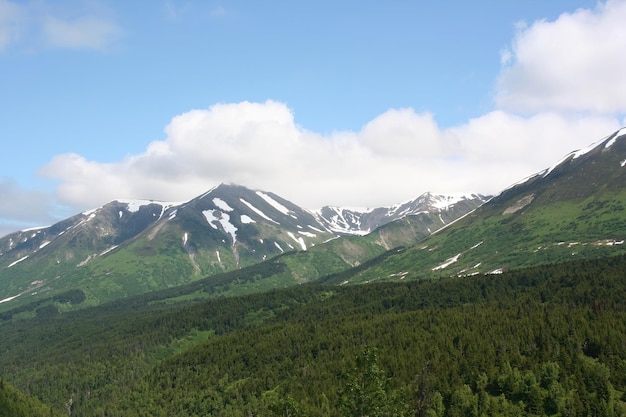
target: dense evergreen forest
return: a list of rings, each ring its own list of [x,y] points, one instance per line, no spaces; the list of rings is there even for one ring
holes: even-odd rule
[[[152,294],[84,310],[24,320],[17,315],[0,323],[0,376],[26,393],[70,416],[534,416],[626,416],[626,256],[534,267],[502,274],[395,283],[348,286],[308,285],[247,296],[208,300],[170,302]]]
[[[34,398],[26,396],[9,384],[0,378],[0,417],[50,417],[61,416],[62,414],[53,410],[50,406],[45,406]]]

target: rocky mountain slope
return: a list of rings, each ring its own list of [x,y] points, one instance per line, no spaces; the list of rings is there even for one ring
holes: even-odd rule
[[[626,238],[626,129],[622,129],[582,150],[572,152],[556,164],[513,185],[470,214],[424,240],[418,245],[364,268],[336,276],[329,282],[368,282],[380,280],[483,274],[498,274],[504,270],[574,259],[608,256],[626,252],[624,242]]]
[[[423,214],[436,214],[443,225],[447,224],[464,214],[476,208],[476,202],[485,202],[488,197],[480,194],[462,195],[438,195],[428,192],[413,200],[392,206],[361,210],[338,207],[326,206],[316,212],[317,216],[325,227],[337,234],[348,234],[365,235],[387,224],[407,217]],[[437,229],[428,230],[430,233]]]
[[[34,300],[74,289],[84,291],[89,305],[147,291],[174,286],[212,275],[245,267],[288,252],[307,251],[319,245],[319,251],[298,257],[291,264],[294,270],[311,270],[310,265],[299,265],[303,258],[315,258],[315,278],[359,264],[393,247],[414,242],[482,204],[486,197],[475,195],[451,198],[426,194],[411,202],[396,207],[375,209],[367,212],[349,212],[352,223],[341,223],[337,215],[347,216],[348,210],[327,208],[313,213],[272,193],[249,189],[243,186],[223,184],[185,203],[165,203],[153,201],[114,201],[96,209],[79,214],[49,227],[18,232],[0,238],[0,310],[25,299]],[[351,238],[350,235],[361,235],[378,227],[377,232],[366,238]],[[290,280],[302,280],[300,272],[292,272]],[[335,261],[325,264],[331,251]]]

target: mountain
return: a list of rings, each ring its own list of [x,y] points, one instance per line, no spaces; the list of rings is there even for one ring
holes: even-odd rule
[[[626,129],[621,129],[584,149],[569,153],[557,163],[511,186],[473,212],[430,236],[417,245],[353,271],[330,278],[328,282],[369,282],[378,280],[403,279],[482,274],[497,274],[506,270],[583,258],[603,257],[626,252]]]
[[[621,130],[512,186],[484,204],[411,246],[384,251],[392,240],[421,234],[416,227],[441,221],[439,213],[417,213],[384,225],[364,236],[345,236],[296,251],[286,252],[265,261],[184,284],[90,308],[54,314],[87,294],[86,304],[106,292],[92,292],[95,281],[115,295],[116,285],[128,292],[136,272],[148,273],[154,257],[163,257],[164,266],[177,263],[175,248],[184,247],[182,259],[192,262],[185,245],[196,234],[217,240],[225,247],[238,246],[241,261],[246,253],[243,243],[255,240],[239,223],[261,226],[243,219],[234,203],[243,199],[277,224],[276,213],[252,198],[259,192],[231,186],[223,186],[187,203],[152,207],[150,202],[119,202],[108,220],[144,211],[146,230],[113,228],[107,245],[118,246],[73,269],[83,274],[71,290],[50,289],[51,301],[25,294],[16,298],[36,300],[35,320],[23,320],[32,310],[15,308],[11,314],[0,313],[0,410],[13,415],[38,415],[30,409],[22,414],[23,404],[32,402],[3,383],[1,379],[54,408],[44,412],[88,416],[115,415],[301,415],[320,416],[363,415],[363,404],[378,413],[400,415],[625,415],[626,299],[624,239],[626,232],[626,130]],[[332,284],[391,281],[366,285],[304,285],[236,297],[200,298],[219,287],[254,286],[263,281],[276,287],[286,275],[290,283],[309,282],[329,264],[352,261],[361,256],[367,261],[319,281]],[[21,269],[76,230],[106,223],[98,218],[100,209],[83,214],[55,231],[44,230],[50,243],[31,241],[31,255],[3,271]],[[297,231],[308,217],[275,196],[268,205],[291,214]],[[96,232],[77,234],[96,248]],[[49,287],[69,281],[69,274],[52,282]],[[6,397],[21,409],[3,408]],[[106,262],[108,275],[93,275]],[[22,235],[35,240],[37,230]],[[13,248],[26,243],[14,239]]]
[[[326,206],[316,212],[322,224],[328,229],[340,235],[347,234],[365,235],[382,226],[407,217],[423,214],[436,214],[443,225],[447,224],[477,207],[475,202],[483,202],[487,200],[486,196],[477,194],[465,195],[436,195],[428,192],[411,201],[389,207],[383,207],[363,210],[338,207]],[[437,229],[430,230],[426,229],[431,232]]]
[[[53,297],[67,298],[65,291],[81,291],[68,297],[75,302],[92,305],[130,295],[179,285],[217,274],[240,269],[286,253],[311,252],[288,261],[291,270],[278,281],[245,290],[251,291],[307,281],[360,264],[394,247],[412,243],[482,204],[486,198],[478,195],[451,198],[426,194],[411,202],[391,208],[381,208],[361,213],[351,211],[352,219],[361,219],[351,224],[341,224],[333,213],[348,213],[342,209],[323,209],[315,213],[302,208],[273,193],[249,189],[243,186],[223,184],[185,203],[170,203],[136,200],[118,200],[69,218],[49,227],[16,232],[0,239],[0,308],[10,308],[17,304]],[[376,232],[365,238],[355,237],[377,227]]]

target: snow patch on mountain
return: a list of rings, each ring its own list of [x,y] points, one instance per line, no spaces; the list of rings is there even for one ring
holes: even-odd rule
[[[141,207],[147,205],[154,203],[151,201],[144,200],[122,199],[118,199],[117,202],[126,205],[128,211],[132,213],[137,212],[138,212]]]
[[[214,198],[213,201],[214,204],[219,208],[223,210],[228,212],[232,212],[234,209],[228,205],[225,201],[219,198]]]
[[[334,213],[328,217],[324,217],[323,210],[319,210],[314,213],[318,218],[323,220],[328,228],[333,232],[340,233],[351,233],[357,235],[365,235],[369,233],[370,229],[363,229],[361,222],[362,216],[368,212],[364,212],[354,211],[350,209],[337,207],[327,207],[326,210]]]
[[[207,221],[214,229],[219,229],[215,223],[219,223],[222,227],[225,233],[229,234],[232,239],[232,245],[235,245],[236,241],[236,237],[237,227],[233,225],[230,221],[230,216],[226,213],[222,212],[218,210],[205,210],[202,212],[205,217]]]
[[[434,271],[444,269],[450,265],[458,261],[458,260],[461,255],[461,253],[460,253],[456,255],[446,260],[446,261],[439,265],[431,269]]]
[[[100,253],[99,256],[102,256],[112,251],[118,247],[118,245],[114,245]]]
[[[572,159],[576,159],[588,153],[594,149],[598,146],[599,146],[599,142],[596,142],[587,147],[580,150],[578,150],[572,153]],[[601,141],[600,142],[604,141],[606,138]]]
[[[617,139],[622,136],[626,135],[626,127],[625,127],[621,129],[615,134],[615,138],[610,142],[612,142],[611,145],[614,143],[615,139]],[[611,146],[607,144],[607,147]]]
[[[22,294],[19,294],[17,295],[3,299],[4,300],[0,300],[0,304],[3,303],[10,301],[20,296]]]
[[[604,137],[599,141],[593,143],[587,147],[582,149],[571,152],[566,155],[562,158],[556,163],[544,171],[542,175],[544,178],[550,174],[554,169],[569,159],[573,160],[578,158],[590,152],[595,149],[603,143],[608,137]],[[612,146],[620,136],[622,136],[626,133],[626,129],[622,129],[615,133],[614,137],[605,144],[605,148],[608,148]]]
[[[616,142],[619,137],[617,134],[616,136],[606,143],[605,148],[609,148]]]
[[[288,232],[288,235],[301,246],[302,250],[306,251],[307,249],[306,243],[302,237],[296,237],[292,232]]]
[[[432,206],[439,210],[447,210],[451,206],[460,202],[466,199],[472,199],[464,194],[452,194],[450,195],[438,195],[432,196]]]
[[[280,224],[279,223],[272,219],[260,210],[244,199],[240,197],[240,201],[250,208],[251,210],[263,218],[276,224]]]
[[[215,190],[219,187],[217,186],[214,187],[210,189],[199,197],[197,198],[200,200],[202,199],[213,192]]]
[[[241,223],[243,224],[247,224],[256,223],[256,221],[247,215],[243,214],[245,215],[241,215]]]
[[[9,268],[10,268],[19,263],[27,259],[28,257],[28,255],[25,256],[15,261],[6,267]]]
[[[274,208],[280,212],[286,215],[290,215],[290,212],[291,211],[268,195],[260,191],[256,191],[256,194],[259,196]]]
[[[37,226],[39,227],[34,227],[21,230],[21,232],[37,231],[41,231],[41,229],[45,229],[49,227],[50,226]]]
[[[429,193],[425,193],[416,199],[388,207],[382,207],[361,211],[331,206],[327,206],[313,212],[317,219],[329,230],[335,233],[342,234],[365,235],[379,227],[397,220],[410,216],[429,214],[439,214],[439,221],[443,224],[447,223],[441,213],[454,209],[455,205],[465,201],[480,205],[487,199],[483,196],[461,193],[446,195],[440,195]]]
[[[101,209],[101,207],[97,207],[99,208],[96,208],[82,212],[82,215],[85,216],[89,216],[93,214],[99,210]]]

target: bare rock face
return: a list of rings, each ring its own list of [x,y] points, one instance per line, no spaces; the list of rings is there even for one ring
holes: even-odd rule
[[[515,203],[504,210],[503,215],[510,214],[517,212],[532,203],[532,202],[534,198],[534,194],[531,194],[526,196],[515,202]]]

